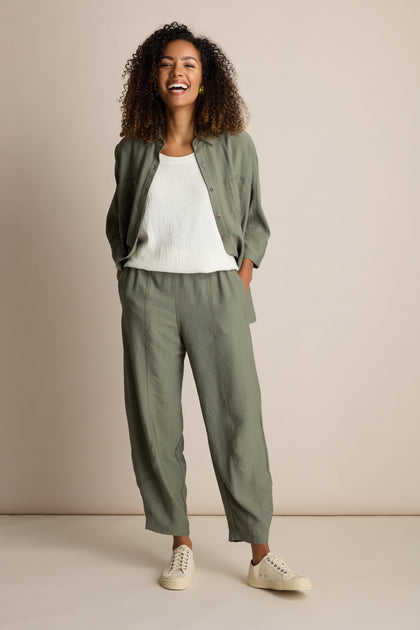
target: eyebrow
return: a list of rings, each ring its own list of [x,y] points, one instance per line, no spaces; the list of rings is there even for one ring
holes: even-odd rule
[[[182,60],[191,59],[197,62],[198,63],[197,59],[191,56],[185,56],[181,58]],[[161,57],[161,59],[163,59],[165,58],[173,60],[174,58],[171,56],[166,55]]]

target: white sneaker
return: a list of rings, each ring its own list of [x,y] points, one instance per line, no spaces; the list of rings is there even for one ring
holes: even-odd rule
[[[308,590],[313,588],[309,579],[301,574],[289,568],[280,556],[272,552],[268,552],[261,560],[258,564],[254,565],[250,562],[247,579],[247,584],[259,588],[269,588],[277,590]]]
[[[168,589],[184,589],[190,586],[195,572],[195,563],[192,549],[188,545],[182,544],[175,548],[172,552],[168,566],[162,571],[159,580],[160,585]]]

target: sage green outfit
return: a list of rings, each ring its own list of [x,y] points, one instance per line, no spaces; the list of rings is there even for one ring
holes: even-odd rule
[[[106,231],[116,268],[123,269],[117,282],[122,309],[121,322],[124,357],[124,393],[134,471],[143,502],[147,529],[168,535],[189,535],[181,397],[185,353],[188,353],[204,420],[212,462],[226,515],[230,542],[264,543],[268,541],[273,508],[272,480],[261,412],[261,393],[256,368],[249,324],[257,320],[251,296],[235,268],[207,273],[176,273],[124,267],[124,263],[133,255],[148,189],[159,164],[159,153],[165,142],[160,135],[153,143],[133,139],[120,141],[115,150],[115,173],[117,186],[107,217]],[[256,269],[260,266],[270,233],[260,202],[258,164],[255,148],[249,134],[244,132],[235,136],[228,135],[192,140],[195,154],[208,189],[218,228],[227,252],[235,256],[239,267],[244,257],[251,258]]]

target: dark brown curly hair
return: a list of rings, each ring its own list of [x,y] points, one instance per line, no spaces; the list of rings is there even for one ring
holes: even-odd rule
[[[236,71],[231,62],[217,45],[205,37],[197,37],[183,24],[172,22],[155,31],[140,45],[130,59],[126,63],[122,78],[129,74],[129,80],[124,84],[123,93],[117,102],[122,102],[122,129],[120,136],[127,138],[132,137],[149,142],[153,141],[160,133],[164,136],[166,131],[165,105],[158,92],[156,73],[162,52],[167,43],[172,40],[181,39],[191,42],[199,51],[202,65],[202,82],[205,92],[199,93],[195,102],[194,121],[194,132],[197,136],[206,137],[212,134],[217,136],[227,131],[232,135],[240,133],[248,124],[250,116],[248,109],[236,86]]]

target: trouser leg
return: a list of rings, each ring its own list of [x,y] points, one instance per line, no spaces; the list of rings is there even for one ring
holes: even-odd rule
[[[224,270],[211,273],[177,274],[176,294],[181,332],[196,384],[207,433],[211,456],[227,519],[229,532],[229,542],[245,541],[258,544],[268,542],[269,530],[273,512],[272,483],[266,442],[263,429],[260,390],[246,308],[246,289],[236,270]]]
[[[186,502],[186,464],[183,452],[184,447],[181,396],[185,350],[179,331],[175,306],[174,279],[172,275],[140,269],[125,267],[119,279],[118,286],[122,310],[121,323],[124,360],[124,393],[133,465],[137,483],[142,497],[146,519],[145,528],[162,534],[185,535],[190,534]]]

